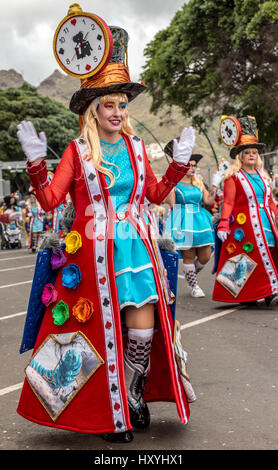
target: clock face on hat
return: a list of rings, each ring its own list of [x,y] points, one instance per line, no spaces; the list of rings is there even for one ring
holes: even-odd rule
[[[235,117],[231,116],[223,116],[220,123],[219,134],[220,132],[220,137],[224,144],[229,147],[235,146],[238,142],[240,138],[241,134],[241,128],[240,123]]]
[[[54,38],[53,45],[55,57],[61,68],[70,75],[79,78],[85,78],[95,74],[105,66],[111,57],[113,46],[113,41],[111,32],[109,28],[103,20],[97,16],[89,13],[83,13],[64,18],[59,25],[55,33]]]

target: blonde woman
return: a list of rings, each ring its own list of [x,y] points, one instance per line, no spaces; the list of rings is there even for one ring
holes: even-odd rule
[[[47,180],[46,161],[40,157],[46,156],[45,136],[37,135],[31,123],[22,122],[19,126],[18,136],[28,160],[27,167],[37,197],[44,209],[48,212],[59,205],[69,193],[77,215],[66,240],[66,265],[56,279],[57,304],[47,307],[35,347],[35,353],[49,334],[77,333],[83,336],[98,357],[97,370],[93,369],[85,384],[72,400],[65,402],[58,417],[54,414],[54,419],[45,411],[46,399],[43,406],[37,401],[28,383],[25,383],[17,412],[27,418],[45,425],[87,433],[102,433],[106,441],[129,442],[133,439],[132,428],[145,428],[151,423],[147,401],[171,401],[176,402],[181,421],[187,424],[189,416],[189,407],[179,370],[175,363],[170,306],[165,301],[158,263],[143,213],[145,197],[151,202],[160,204],[186,172],[194,143],[194,129],[184,129],[183,137],[172,162],[159,183],[155,177],[149,164],[143,141],[135,135],[129,124],[127,104],[145,89],[143,85],[130,82],[126,65],[111,61],[97,76],[82,80],[82,86],[72,97],[70,109],[80,116],[81,133],[79,138],[71,142],[65,152],[51,182]],[[69,316],[64,323],[53,323],[53,310],[61,301],[68,306]],[[126,32],[118,27],[114,39],[114,50],[117,45],[117,33],[120,40],[116,51],[122,51]],[[77,275],[69,283],[63,280],[63,272],[69,265]],[[91,371],[89,361],[83,372]],[[145,391],[145,380],[149,382]]]
[[[273,200],[271,189],[259,152],[264,148],[264,144],[258,142],[258,134],[255,117],[248,116],[239,119],[242,134],[239,143],[231,148],[230,155],[235,161],[227,173],[224,185],[224,200],[217,235],[222,243],[213,295],[213,300],[224,302],[237,302],[255,305],[257,300],[264,299],[268,306],[277,303],[278,299],[277,246],[276,220],[278,216],[278,209]]]
[[[31,193],[28,201],[27,206],[26,216],[29,217],[29,225],[30,223],[29,232],[29,247],[34,254],[38,250],[40,239],[43,233],[43,219],[45,213],[41,207],[35,195]]]
[[[174,207],[166,223],[165,231],[170,234],[176,246],[176,249],[180,251],[183,261],[183,268],[186,281],[192,297],[205,297],[204,293],[197,283],[197,275],[204,267],[210,259],[214,242],[214,233],[212,225],[212,215],[204,208],[202,204],[211,205],[215,201],[216,189],[222,179],[222,173],[218,172],[213,176],[212,189],[210,192],[206,189],[202,181],[197,175],[197,166],[202,157],[200,154],[192,154],[189,162],[191,167],[184,178],[180,181],[167,200]],[[165,150],[167,154],[167,145]]]

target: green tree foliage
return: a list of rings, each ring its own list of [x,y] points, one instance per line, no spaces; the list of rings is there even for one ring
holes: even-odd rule
[[[70,111],[66,109],[64,105],[38,93],[36,88],[26,83],[24,83],[21,87],[17,88],[0,89],[0,160],[5,161],[24,160],[25,157],[18,141],[16,133],[18,124],[23,120],[31,120],[33,123],[38,133],[42,131],[46,133],[48,145],[60,158],[70,141],[77,137],[79,133],[78,117]],[[53,154],[48,150],[47,158],[55,158]]]
[[[256,116],[259,130],[259,139],[267,144],[270,150],[278,145],[277,121],[278,117],[278,11],[277,0],[190,0],[176,14],[169,26],[158,33],[145,49],[146,63],[142,76],[152,97],[152,111],[156,113],[163,104],[179,106],[184,116],[193,118],[193,125],[205,130],[214,118],[219,117],[223,114],[232,114],[240,117],[248,114]]]

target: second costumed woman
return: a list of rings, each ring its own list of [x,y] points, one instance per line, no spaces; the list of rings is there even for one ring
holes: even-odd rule
[[[233,116],[223,116],[220,125],[220,134],[223,141],[230,148],[230,156],[235,161],[226,175],[224,185],[224,200],[220,220],[218,225],[217,234],[222,243],[213,293],[213,301],[249,304],[254,305],[258,299],[265,299],[267,307],[278,302],[278,271],[277,228],[278,209],[272,198],[271,188],[263,168],[263,163],[259,154],[264,148],[264,144],[258,141],[258,131],[255,117],[248,116],[237,119]]]
[[[197,274],[203,269],[210,259],[214,242],[214,233],[212,225],[212,215],[203,206],[203,204],[212,205],[215,199],[217,186],[220,184],[224,176],[222,171],[219,171],[213,175],[212,184],[212,190],[209,192],[205,187],[203,182],[197,175],[197,165],[203,156],[200,154],[192,154],[189,161],[190,167],[187,173],[168,196],[167,200],[173,208],[165,225],[165,232],[171,236],[175,244],[176,248],[181,254],[183,261],[183,269],[186,281],[192,297],[204,297],[205,295],[203,291],[197,282]],[[178,141],[174,139],[167,144],[164,151],[172,158]],[[178,139],[179,144],[181,139]]]
[[[85,59],[85,69],[92,68],[93,62],[88,66],[90,47],[97,49],[104,36],[113,47],[105,65],[93,75],[82,79],[81,87],[71,98],[70,109],[80,116],[81,136],[68,146],[51,182],[47,181],[47,173],[45,159],[46,151],[30,122],[20,123],[18,136],[27,157],[27,169],[38,199],[47,212],[60,205],[69,191],[76,215],[71,231],[66,238],[65,265],[59,270],[56,282],[51,288],[55,295],[49,300],[31,360],[26,369],[26,377],[17,412],[26,418],[44,425],[87,433],[102,433],[108,441],[130,442],[133,438],[132,428],[145,428],[151,423],[147,402],[156,401],[175,401],[182,424],[188,422],[190,412],[188,403],[195,397],[186,373],[186,356],[181,347],[179,331],[173,326],[170,307],[164,296],[160,273],[142,208],[146,197],[148,201],[160,204],[186,172],[194,143],[194,129],[187,129],[188,152],[182,155],[177,152],[161,181],[157,181],[148,162],[143,141],[134,134],[129,124],[127,108],[128,103],[146,89],[143,85],[131,82],[126,61],[128,35],[122,28],[108,26],[96,15],[85,13],[79,8],[76,13],[70,10],[58,31],[68,31],[70,40],[81,44],[70,52],[74,56]],[[90,27],[88,36],[83,32],[89,22]],[[57,52],[63,58],[61,47]]]

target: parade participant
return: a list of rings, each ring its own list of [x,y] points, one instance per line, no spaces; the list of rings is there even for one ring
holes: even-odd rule
[[[256,121],[255,117],[249,116],[238,119],[227,116],[223,116],[220,129],[223,142],[231,147],[230,156],[235,162],[226,174],[224,185],[224,200],[220,220],[218,225],[217,234],[222,243],[213,294],[213,300],[224,302],[233,302],[256,304],[257,300],[264,299],[268,306],[274,304],[278,301],[277,244],[276,221],[278,214],[278,209],[272,198],[270,185],[263,169],[263,164],[259,154],[264,148],[264,144],[259,142]]]
[[[48,211],[60,205],[69,191],[76,215],[71,230],[65,238],[65,265],[58,274],[55,285],[51,287],[55,300],[47,307],[37,339],[32,360],[26,370],[27,374],[17,412],[26,418],[41,424],[86,433],[100,433],[109,441],[129,442],[133,439],[132,428],[145,428],[151,423],[147,401],[175,401],[182,424],[188,422],[190,410],[176,358],[170,307],[164,297],[157,261],[149,235],[149,229],[142,214],[142,206],[146,196],[150,202],[159,204],[186,173],[194,142],[194,131],[190,128],[184,132],[184,139],[161,181],[157,181],[148,162],[143,141],[133,134],[128,118],[128,103],[146,89],[142,84],[131,82],[126,62],[127,32],[120,28],[106,26],[106,33],[113,36],[114,49],[111,59],[100,72],[82,80],[81,87],[71,98],[70,109],[80,116],[81,133],[79,138],[69,144],[51,182],[47,181],[46,162],[41,157],[46,156],[45,137],[37,136],[31,123],[22,122],[19,126],[18,136],[27,157],[28,172],[42,207]],[[69,24],[76,25],[79,20],[77,15]],[[66,351],[62,358],[61,350],[65,347]],[[149,387],[143,388],[147,379]],[[51,353],[56,360],[50,361]]]
[[[273,199],[276,205],[278,205],[278,188],[273,188],[272,191]]]
[[[52,211],[52,228],[53,232],[57,233],[61,232],[63,230],[62,221],[63,216],[63,212],[65,205],[64,201],[62,204],[61,204],[56,208]]]
[[[216,193],[216,189],[223,179],[223,173],[220,171],[213,176],[212,183],[212,189],[209,193],[202,181],[197,175],[197,165],[203,156],[200,154],[192,154],[190,158],[190,169],[172,192],[169,201],[173,209],[165,225],[165,231],[170,234],[175,244],[176,248],[181,254],[183,261],[183,269],[186,281],[192,297],[205,297],[204,293],[197,283],[197,274],[203,269],[210,259],[214,242],[214,233],[212,225],[212,214],[202,206],[203,203],[209,205],[213,204]],[[173,141],[169,141],[164,150],[170,157],[173,153]]]
[[[39,246],[39,242],[41,237],[43,233],[43,223],[44,211],[36,198],[35,194],[31,193],[27,205],[26,217],[30,218],[29,219],[29,248],[31,249],[32,253],[36,252]]]
[[[2,218],[1,222],[8,223],[13,222],[11,221],[16,221],[20,223],[22,222],[22,212],[21,208],[18,207],[16,199],[14,196],[10,195],[11,196],[5,196],[4,199],[3,214],[4,212],[5,217]]]

